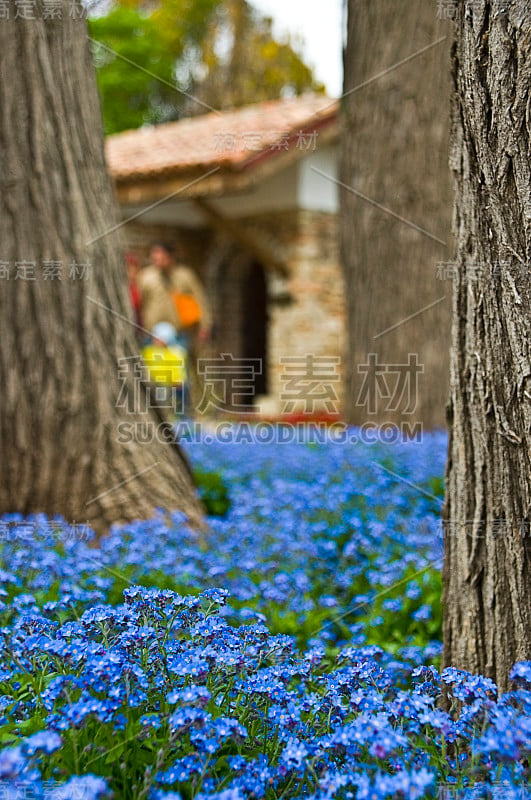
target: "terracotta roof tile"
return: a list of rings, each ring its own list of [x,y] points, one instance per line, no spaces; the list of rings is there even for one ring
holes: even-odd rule
[[[291,136],[292,141],[303,130],[309,135],[315,129],[337,117],[338,103],[323,95],[307,94],[296,98],[265,102],[230,111],[216,112],[159,125],[146,127],[109,136],[106,140],[106,155],[110,171],[115,181],[140,179],[217,166],[240,169],[264,157],[285,151],[286,136]],[[299,144],[302,153],[303,146]]]

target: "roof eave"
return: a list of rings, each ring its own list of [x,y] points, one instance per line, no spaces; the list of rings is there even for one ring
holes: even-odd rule
[[[177,168],[149,174],[124,177],[114,177],[115,191],[119,204],[123,206],[135,206],[146,203],[162,202],[172,199],[183,200],[200,197],[217,197],[229,194],[237,194],[250,189],[261,181],[287,168],[292,164],[308,155],[310,151],[294,146],[301,133],[306,136],[315,132],[319,133],[316,148],[334,143],[339,138],[339,126],[337,114],[302,126],[287,137],[288,147],[285,151],[270,147],[257,153],[253,153],[244,161],[237,163],[226,161]]]

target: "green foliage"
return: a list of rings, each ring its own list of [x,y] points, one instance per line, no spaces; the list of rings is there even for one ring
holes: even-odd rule
[[[97,70],[98,85],[102,99],[105,133],[110,134],[123,130],[137,128],[146,123],[155,123],[177,117],[179,94],[173,89],[175,57],[159,34],[155,18],[133,9],[117,6],[105,17],[89,20],[90,37],[97,42],[101,42],[103,46],[94,45],[94,58]]]
[[[94,43],[94,55],[106,134],[176,119],[216,108],[234,107],[290,94],[299,94],[308,90],[324,91],[324,86],[315,82],[312,72],[292,46],[290,40],[278,41],[273,37],[270,19],[262,17],[243,0],[160,0],[146,8],[135,0],[117,0],[107,15],[89,19],[89,33]]]
[[[444,478],[440,476],[431,476],[422,487],[427,494],[427,496],[432,495],[431,511],[436,514],[440,514],[441,507],[444,500],[445,490],[445,485]]]
[[[218,472],[207,472],[195,470],[194,475],[199,494],[209,516],[217,516],[222,517],[226,515],[231,505],[228,486]]]
[[[427,483],[431,491],[434,495],[442,500],[444,497],[445,487],[444,478],[440,476],[433,476],[428,479]]]
[[[419,575],[412,570],[406,574],[402,582],[394,585],[390,591],[375,598],[370,605],[365,606],[362,613],[357,618],[368,632],[367,643],[378,645],[390,652],[397,652],[404,644],[425,647],[430,641],[442,639],[442,610],[441,606],[442,582],[440,570],[430,568]],[[430,612],[423,617],[422,609]],[[413,596],[408,596],[408,589]]]

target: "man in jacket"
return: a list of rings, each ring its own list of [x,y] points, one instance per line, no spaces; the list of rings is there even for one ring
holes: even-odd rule
[[[172,246],[158,241],[150,249],[150,265],[141,271],[137,279],[141,296],[141,306],[143,326],[150,331],[160,322],[170,322],[180,334],[188,335],[195,340],[206,341],[209,337],[212,323],[209,305],[202,284],[193,270],[184,265],[176,263]],[[175,293],[192,296],[200,307],[201,317],[194,330],[184,329],[179,318],[174,298]]]

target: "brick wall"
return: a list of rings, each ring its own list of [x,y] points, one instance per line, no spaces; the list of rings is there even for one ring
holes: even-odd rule
[[[338,233],[338,216],[324,213],[302,211],[297,214],[297,224],[291,237],[289,262],[291,274],[289,282],[290,291],[295,300],[294,305],[273,307],[271,323],[271,387],[273,396],[280,396],[287,383],[281,379],[287,376],[286,369],[280,362],[286,356],[317,357],[322,360],[317,368],[322,386],[315,391],[328,397],[315,404],[315,411],[331,411],[338,406],[333,401],[334,390],[340,401],[343,393],[342,364],[334,365],[332,359],[344,359],[346,317],[343,281],[339,258]],[[295,410],[310,411],[313,403],[306,401],[295,404]],[[325,384],[332,385],[332,390],[326,391]]]
[[[268,274],[267,279],[270,291],[277,296],[270,296],[268,304],[269,319],[267,352],[268,398],[260,403],[265,413],[280,414],[284,409],[286,365],[281,359],[297,356],[303,358],[299,367],[300,385],[309,384],[303,377],[309,366],[305,360],[310,355],[323,359],[319,368],[332,376],[325,381],[334,389],[317,391],[327,395],[326,399],[315,403],[314,413],[338,411],[343,393],[343,368],[331,359],[344,359],[346,317],[343,281],[339,260],[338,223],[336,215],[305,211],[294,211],[263,215],[242,221],[246,229],[255,231],[282,255],[289,268],[289,278],[283,282],[292,299],[288,304],[285,296],[279,298],[277,282]],[[253,260],[235,249],[221,257],[218,266],[218,289],[215,293],[214,311],[217,322],[216,350],[240,357],[243,351],[241,332],[242,312],[241,306],[242,288]],[[312,410],[312,402],[298,401],[290,410],[294,413]],[[334,391],[340,402],[334,402]]]

